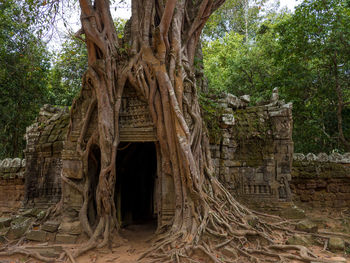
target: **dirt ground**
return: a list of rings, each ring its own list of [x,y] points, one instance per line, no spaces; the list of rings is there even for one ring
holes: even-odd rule
[[[140,256],[148,249],[150,248],[152,238],[154,237],[155,228],[154,224],[141,224],[139,225],[131,225],[122,229],[120,233],[122,239],[115,238],[110,248],[95,249],[77,258],[75,262],[79,263],[135,263]],[[349,238],[344,238],[347,245],[345,252],[332,253],[326,249],[324,249],[325,246],[321,243],[317,244],[317,240],[308,248],[315,253],[314,254],[319,255],[324,258],[330,259],[345,258],[350,263],[350,249],[349,245],[350,239],[350,209],[320,209],[304,208],[305,210],[306,217],[317,224],[319,229],[319,233],[330,231],[338,232],[349,236]],[[24,256],[14,256],[10,257],[0,257],[0,263],[20,263],[39,262],[39,261],[27,258]],[[73,249],[80,245],[85,240],[80,240],[80,244],[63,246],[68,249]],[[291,225],[296,224],[298,220],[290,220]],[[198,261],[205,263],[210,261],[203,259]],[[34,243],[25,243],[25,245],[34,245]]]
[[[77,263],[107,263],[111,262],[116,263],[132,263],[136,262],[139,257],[150,247],[152,237],[154,237],[154,233],[155,229],[154,225],[150,224],[143,225],[132,225],[128,227],[123,228],[120,234],[124,242],[118,241],[114,241],[111,248],[105,248],[92,251],[76,259]]]

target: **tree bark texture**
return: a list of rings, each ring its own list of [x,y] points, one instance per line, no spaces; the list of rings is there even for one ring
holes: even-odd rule
[[[63,178],[64,182],[70,185],[83,195],[84,202],[80,212],[80,219],[85,231],[90,237],[90,241],[75,253],[76,256],[91,248],[108,244],[112,232],[119,229],[114,200],[114,187],[117,178],[115,163],[119,141],[119,130],[118,123],[123,90],[126,85],[130,85],[147,101],[157,136],[158,159],[163,174],[171,177],[174,183],[175,199],[175,214],[171,225],[158,230],[158,235],[151,249],[145,253],[141,260],[157,262],[199,262],[195,255],[202,255],[214,262],[236,262],[231,258],[223,256],[222,248],[238,254],[237,262],[255,262],[259,256],[264,256],[274,263],[276,259],[283,261],[291,258],[307,262],[315,259],[305,248],[293,247],[284,248],[277,247],[272,232],[282,230],[270,226],[248,209],[238,203],[217,180],[213,172],[206,129],[203,125],[197,94],[196,81],[193,66],[196,49],[202,29],[211,14],[222,4],[225,0],[170,0],[166,1],[142,0],[132,0],[132,16],[129,22],[130,34],[125,34],[124,40],[118,38],[109,9],[109,0],[80,0],[82,31],[85,36],[88,53],[88,61],[89,67],[83,78],[82,94],[88,92],[88,105],[77,148],[83,162],[84,183],[80,185],[67,178]],[[101,167],[95,195],[89,192],[91,182],[87,174],[88,160],[94,160],[93,156],[89,156],[91,145],[98,145],[101,152]],[[87,218],[88,201],[96,195],[97,221],[92,225]],[[97,110],[98,129],[85,141],[85,136],[92,113]],[[281,249],[296,250],[301,253],[279,255],[272,251]],[[259,238],[271,245],[269,249],[261,250]],[[76,100],[72,107],[72,113],[79,104]],[[248,242],[248,236],[256,238],[254,242]],[[248,222],[254,220],[254,225]]]

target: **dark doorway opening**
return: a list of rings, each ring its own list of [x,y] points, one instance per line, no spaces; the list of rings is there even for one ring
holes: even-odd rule
[[[123,227],[130,225],[141,224],[156,224],[156,216],[154,206],[155,182],[157,167],[157,161],[155,144],[152,142],[121,142],[118,147],[116,162],[116,173],[117,175],[115,193],[115,202],[117,210],[117,216]]]
[[[87,212],[89,223],[93,226],[97,225],[96,224],[97,213],[96,196],[96,191],[98,183],[100,170],[101,170],[101,155],[100,148],[96,145],[92,145],[90,149],[89,155],[88,158],[88,177],[90,181],[90,186],[89,193],[90,197],[88,205],[88,214]]]

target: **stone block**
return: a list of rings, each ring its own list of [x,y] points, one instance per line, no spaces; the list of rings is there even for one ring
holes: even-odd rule
[[[311,181],[310,179],[310,181],[306,183],[306,189],[314,189],[318,186],[317,185],[315,181]]]
[[[295,206],[291,207],[284,209],[280,211],[280,216],[284,218],[291,219],[301,219],[305,218],[305,212],[301,209]]]
[[[329,240],[328,245],[329,250],[333,252],[342,251],[345,249],[345,244],[344,240],[340,239],[342,238],[335,237],[331,237]]]
[[[22,216],[29,217],[37,217],[37,215],[43,210],[41,210],[37,208],[32,208],[25,210],[22,214]]]
[[[58,152],[62,151],[63,147],[63,141],[55,141],[53,144],[53,150],[54,152]]]
[[[317,180],[317,182],[316,183],[318,188],[325,188],[327,186],[327,182],[324,180]]]
[[[19,217],[17,218],[11,222],[11,225],[9,230],[7,233],[7,237],[12,240],[15,239],[17,239],[23,236],[26,232],[31,224],[32,220],[29,218],[21,217]]]
[[[296,226],[296,230],[303,231],[303,232],[316,233],[318,230],[318,226],[314,223],[307,219],[300,221]]]
[[[329,184],[327,187],[327,192],[333,193],[337,193],[338,191],[338,186],[335,184]]]
[[[78,235],[82,233],[82,229],[80,221],[76,221],[72,222],[62,222],[59,227],[59,232],[67,233],[71,235]]]
[[[63,172],[66,177],[74,179],[81,179],[83,178],[82,165],[80,160],[63,160]]]
[[[288,245],[297,245],[306,246],[306,247],[310,245],[310,244],[309,240],[305,237],[301,235],[297,234],[295,234],[289,238],[288,239],[286,242]]]
[[[59,222],[52,221],[48,221],[44,223],[41,227],[42,230],[49,232],[55,232],[57,231],[60,224]]]
[[[27,232],[26,237],[28,240],[40,242],[46,242],[47,240],[47,232],[40,230],[31,230]]]
[[[25,248],[26,250],[38,252],[40,255],[51,258],[58,258],[63,251],[63,250],[62,246],[54,245],[52,246],[33,246],[35,247],[30,246],[26,246]]]
[[[76,243],[77,237],[76,235],[62,234],[57,234],[56,237],[56,241],[57,243],[66,244],[74,244]]]
[[[47,141],[52,143],[58,140],[59,135],[55,134],[51,134],[48,139],[49,140]]]

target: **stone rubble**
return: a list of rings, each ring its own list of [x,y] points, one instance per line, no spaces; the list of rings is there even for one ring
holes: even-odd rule
[[[304,154],[300,153],[294,153],[293,156],[293,160],[298,161],[317,162],[328,162],[337,163],[350,164],[350,153],[346,153],[342,154],[335,152],[333,153],[328,155],[325,153],[319,153],[316,155],[313,153]]]

